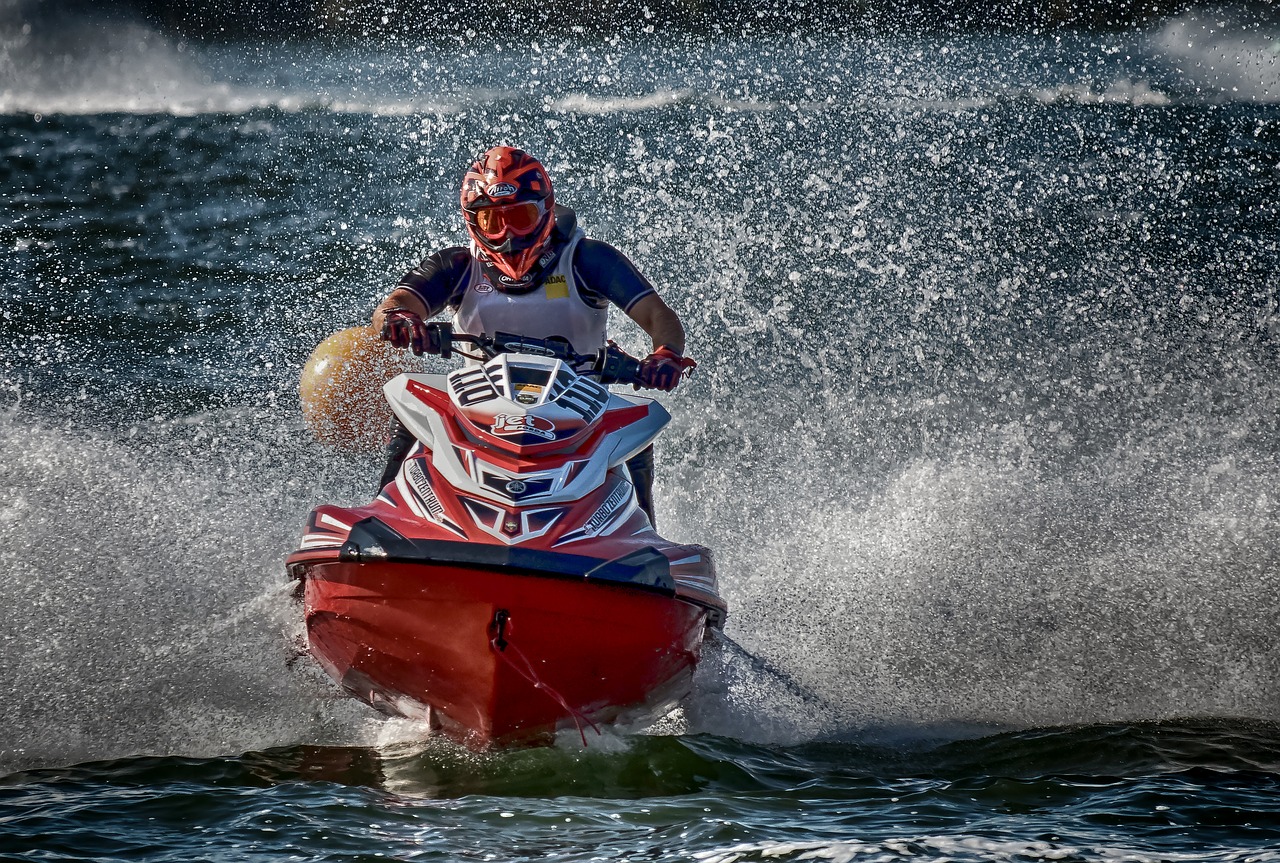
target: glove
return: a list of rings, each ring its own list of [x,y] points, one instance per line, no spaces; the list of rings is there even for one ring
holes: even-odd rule
[[[697,363],[690,358],[680,356],[672,349],[662,346],[640,362],[638,378],[641,385],[647,388],[671,391],[676,387],[683,377],[692,372]]]
[[[407,308],[394,308],[386,311],[380,338],[391,343],[396,348],[410,348],[416,356],[427,352],[431,352],[426,327],[419,315]]]

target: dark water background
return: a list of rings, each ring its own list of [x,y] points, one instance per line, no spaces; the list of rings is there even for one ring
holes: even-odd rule
[[[716,38],[664,32],[496,41],[482,34],[356,43],[191,42],[136,21],[73,16],[53,28],[0,5],[0,557],[0,771],[0,854],[12,859],[245,860],[1224,860],[1280,860],[1280,597],[1280,428],[1280,27],[1238,12],[1189,13],[1135,31],[856,36],[821,33]],[[296,404],[296,372],[326,333],[361,322],[408,264],[461,236],[454,191],[465,161],[498,140],[521,144],[545,158],[563,202],[637,261],[685,319],[700,373],[666,401],[676,418],[660,444],[657,501],[668,534],[717,549],[733,637],[813,693],[806,699],[731,654],[709,656],[685,710],[655,728],[542,751],[473,755],[372,718],[294,655],[300,626],[280,566],[314,503],[366,501],[379,458],[330,454],[307,438]],[[618,320],[617,338],[638,351],[637,332]]]

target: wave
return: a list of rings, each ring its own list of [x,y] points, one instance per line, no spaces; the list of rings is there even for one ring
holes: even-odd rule
[[[287,471],[271,479],[270,461],[252,467],[252,435],[235,434],[235,448],[223,451],[214,427],[239,424],[232,416],[195,418],[188,422],[135,425],[118,437],[41,426],[11,410],[0,415],[0,471],[6,491],[0,511],[0,580],[6,600],[0,618],[5,635],[0,653],[12,689],[0,710],[6,731],[0,764],[9,767],[149,753],[208,755],[317,739],[342,740],[359,730],[362,714],[326,704],[330,689],[288,668],[292,639],[300,635],[300,624],[280,562],[299,519],[282,491],[292,482]]]
[[[1135,844],[1127,848],[1111,842],[1095,843],[977,837],[967,834],[941,835],[913,835],[882,841],[823,841],[746,843],[694,854],[699,863],[738,863],[748,861],[837,861],[841,863],[861,859],[887,860],[915,857],[949,860],[1066,860],[1107,859],[1132,863],[1278,863],[1280,852],[1250,850],[1176,852],[1144,850]]]
[[[1133,81],[1121,78],[1114,81],[1103,91],[1088,85],[1066,84],[1038,88],[1028,91],[1026,95],[1042,104],[1099,105],[1123,105],[1136,107],[1169,105],[1174,101],[1168,94],[1152,87],[1149,81]]]
[[[1257,22],[1241,11],[1201,11],[1182,16],[1169,22],[1155,34],[1153,41],[1158,53],[1174,64],[1176,73],[1185,79],[1187,85],[1205,98],[1222,101],[1280,102],[1280,30]]]
[[[655,39],[648,49],[659,54],[671,74],[659,74],[642,44],[622,55],[606,44],[515,45],[495,59],[491,71],[477,76],[467,45],[410,45],[400,42],[341,49],[321,45],[199,44],[160,32],[146,24],[79,13],[55,18],[26,18],[12,12],[0,18],[0,115],[170,114],[239,114],[258,110],[399,116],[466,113],[479,107],[520,112],[526,102],[541,100],[540,111],[553,115],[603,115],[666,111],[688,105],[733,112],[841,113],[875,107],[961,111],[1006,101],[1059,105],[1125,105],[1141,107],[1205,101],[1280,101],[1280,58],[1274,37],[1259,24],[1185,15],[1144,36],[1073,42],[1068,51],[1032,36],[969,37],[949,43],[877,41],[873,45],[839,40],[805,51],[814,71],[797,76],[809,84],[794,90],[775,74],[761,76],[762,54],[773,68],[789,59],[777,43],[670,44]],[[620,64],[607,78],[590,84],[605,61]],[[1055,62],[1043,68],[1028,60],[1042,54]],[[819,69],[838,70],[839,74],[817,76]]]

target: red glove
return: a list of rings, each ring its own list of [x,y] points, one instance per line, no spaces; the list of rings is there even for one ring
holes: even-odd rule
[[[684,376],[691,373],[698,363],[690,358],[680,356],[672,349],[662,346],[640,362],[638,377],[641,385],[648,388],[670,391],[674,389]]]
[[[427,350],[428,342],[425,324],[417,313],[405,308],[394,308],[386,311],[380,338],[390,342],[396,348],[410,348],[414,354],[420,355]]]

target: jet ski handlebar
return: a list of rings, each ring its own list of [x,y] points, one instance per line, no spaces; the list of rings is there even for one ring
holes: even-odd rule
[[[468,345],[478,349],[482,359],[488,360],[502,353],[520,353],[551,357],[562,361],[597,378],[603,384],[631,384],[643,386],[640,380],[640,361],[626,353],[611,341],[594,354],[577,354],[568,339],[558,336],[541,339],[497,332],[493,337],[455,333],[449,322],[429,322],[425,324],[426,335],[424,353],[436,354],[447,359],[453,355],[455,345]]]

